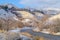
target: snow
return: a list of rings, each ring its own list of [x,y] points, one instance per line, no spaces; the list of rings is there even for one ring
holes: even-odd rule
[[[31,27],[23,27],[22,30],[25,29],[34,29]]]
[[[9,30],[9,32],[16,32],[17,33],[22,31],[23,30],[30,30],[28,29],[32,30],[32,28],[30,27],[25,27],[21,28],[17,28],[12,30]]]
[[[10,19],[13,20],[19,21],[16,15],[8,11],[8,12],[3,9],[0,9],[0,18],[2,18],[6,20]]]
[[[10,32],[20,33],[20,31],[26,29],[24,30],[28,29],[32,29],[29,27],[22,27],[24,28],[19,28],[12,30],[7,31]],[[20,34],[20,38],[23,40],[26,40],[33,39],[24,35]]]
[[[50,32],[45,29],[44,28],[41,32],[43,33],[50,34]]]
[[[42,11],[46,14],[53,15],[59,14],[60,13],[60,9],[56,8],[46,8]]]
[[[47,19],[45,25],[53,24],[57,24],[58,20],[60,20],[60,14],[59,14],[57,15],[56,15],[52,17],[48,18],[48,21]]]
[[[15,19],[17,21],[19,21],[19,19],[15,17],[12,18]]]
[[[0,9],[0,17],[4,19],[7,19],[7,15],[8,15],[6,11],[2,9]],[[4,16],[4,14],[5,14],[5,15]]]
[[[60,35],[60,32],[56,33],[54,34],[56,35]]]
[[[9,4],[8,3],[8,8],[12,8],[13,6]]]
[[[38,32],[40,32],[40,29],[37,27],[33,29],[33,31]]]
[[[29,19],[25,19],[21,22],[28,22],[32,20]]]
[[[19,28],[16,29],[7,31],[10,32],[16,32],[16,33],[20,32],[21,29]]]
[[[60,9],[58,8],[46,8],[43,10],[53,10],[60,11]]]

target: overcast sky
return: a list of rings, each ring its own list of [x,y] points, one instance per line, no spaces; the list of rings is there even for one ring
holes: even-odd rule
[[[38,8],[38,9],[43,8],[60,8],[60,0],[0,0],[0,4],[10,3],[16,5],[16,6],[24,8],[25,7]]]

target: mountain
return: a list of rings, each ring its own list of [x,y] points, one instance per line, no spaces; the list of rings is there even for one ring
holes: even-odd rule
[[[47,9],[43,9],[43,12],[46,14],[51,15],[55,15],[60,13],[60,9],[56,8],[45,8]]]
[[[44,24],[49,22],[48,21],[48,19],[56,15],[59,15],[60,11],[60,9],[56,9],[50,8],[40,10],[31,8],[19,8],[12,4],[3,4],[5,5],[0,5],[0,29],[9,30],[18,28],[27,27],[32,27],[36,28],[40,30],[40,28],[44,27],[46,25]],[[48,25],[49,24],[47,24],[47,25]],[[46,22],[46,21],[47,21],[47,22]]]
[[[16,15],[17,14],[12,13],[10,9],[14,6],[10,5],[0,5],[0,24],[1,28],[0,29],[8,30],[9,29],[14,29],[14,28],[19,26],[17,25],[21,22],[20,21]],[[23,25],[22,22],[21,24]]]

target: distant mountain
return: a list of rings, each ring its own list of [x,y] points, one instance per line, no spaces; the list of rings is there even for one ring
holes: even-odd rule
[[[43,12],[46,14],[51,15],[55,15],[60,13],[60,9],[56,8],[45,8],[47,9],[43,9]]]

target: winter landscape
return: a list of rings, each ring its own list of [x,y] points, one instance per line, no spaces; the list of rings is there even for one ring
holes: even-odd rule
[[[19,7],[15,5],[10,3],[5,3],[7,4],[0,4],[0,40],[60,40],[60,9],[58,8],[46,8],[42,9],[27,7],[29,8],[25,7],[27,8],[19,8]],[[5,1],[6,1],[7,0],[5,0]],[[44,1],[45,0],[43,0],[43,1]]]

